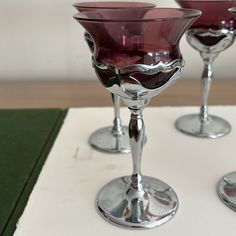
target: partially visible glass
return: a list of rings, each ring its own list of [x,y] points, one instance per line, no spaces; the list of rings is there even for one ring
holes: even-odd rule
[[[133,161],[133,172],[131,176],[124,176],[113,180],[102,188],[97,197],[96,203],[99,213],[107,220],[120,226],[139,229],[156,227],[170,220],[176,213],[178,206],[178,199],[174,190],[167,183],[155,178],[141,175],[141,162],[142,152],[145,134],[145,130],[142,112],[150,100],[150,98],[159,94],[172,84],[180,77],[184,64],[179,47],[179,41],[184,33],[197,17],[201,14],[200,11],[186,9],[164,8],[156,8],[154,9],[135,9],[134,15],[130,9],[108,10],[107,11],[97,10],[93,12],[85,12],[75,15],[75,19],[79,22],[92,37],[96,45],[93,60],[93,65],[98,77],[106,89],[120,96],[131,112],[129,127],[129,132],[130,144]]]
[[[213,79],[213,63],[219,54],[220,53],[232,45],[235,39],[234,32],[236,26],[234,18],[228,11],[229,8],[236,6],[236,0],[182,0],[176,0],[179,4],[181,6],[185,8],[190,8],[197,9],[202,11],[202,15],[190,28],[187,33],[187,40],[194,49],[198,50],[204,63],[204,70],[203,70],[201,83],[202,87],[202,102],[200,110],[200,114],[192,114],[183,116],[178,119],[175,124],[177,129],[185,134],[197,137],[214,139],[215,138],[221,137],[229,133],[231,129],[230,124],[225,120],[217,116],[211,115],[208,114],[208,99],[210,91],[212,79]]]
[[[120,114],[120,97],[112,92],[111,94],[113,103],[114,111],[114,118],[112,127],[104,127],[97,130],[91,134],[89,139],[89,143],[94,149],[105,152],[112,153],[129,153],[130,149],[128,133],[128,128],[122,125]],[[79,2],[72,5],[80,12],[100,10],[119,9],[124,9],[128,8],[130,9],[134,9],[134,11],[130,11],[130,14],[135,14],[135,9],[138,8],[147,9],[156,7],[153,3],[139,2],[125,2],[113,1],[111,2],[107,1],[95,2]],[[86,30],[84,36],[84,37],[93,55],[94,49],[94,43],[92,38]]]
[[[233,210],[236,211],[236,171],[229,173],[222,177],[218,185],[218,194],[221,200],[229,207]],[[230,8],[229,10],[234,16],[236,20],[236,7],[232,8]],[[235,33],[236,35],[236,30]]]

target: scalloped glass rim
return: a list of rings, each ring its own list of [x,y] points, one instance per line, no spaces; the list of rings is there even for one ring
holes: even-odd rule
[[[93,11],[87,11],[78,13],[73,16],[75,20],[83,21],[104,22],[154,22],[169,21],[173,21],[186,19],[196,17],[198,17],[203,13],[199,10],[198,10],[187,8],[151,8],[146,12],[158,11],[156,12],[160,11],[162,14],[162,16],[155,15],[155,16],[150,17],[142,19],[137,19],[123,18],[121,19],[115,18],[117,16],[113,14],[114,18],[109,18],[110,19],[102,18],[98,18],[98,16],[102,17],[98,14],[100,13],[112,12],[116,13],[120,12],[124,13],[125,11],[129,12],[130,10],[143,11],[143,9],[138,8],[134,8],[130,9],[124,8],[126,9],[106,9],[102,10],[98,9]],[[173,12],[172,13],[177,12],[177,11],[183,15],[176,16],[172,16],[171,12],[172,10]],[[163,16],[163,11],[168,11],[169,13],[167,17],[167,15]]]
[[[101,1],[96,1],[91,2],[82,2],[74,3],[73,5],[74,7],[84,9],[82,8],[89,9],[114,9],[136,8],[142,7],[143,8],[154,8],[156,5],[152,3],[142,2],[129,2],[115,1],[111,2]],[[123,6],[119,6],[120,3]]]
[[[231,7],[233,8],[228,9],[231,13],[235,14],[236,12],[236,7]]]

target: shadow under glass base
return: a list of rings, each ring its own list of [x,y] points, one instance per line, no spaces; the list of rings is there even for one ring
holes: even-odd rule
[[[231,127],[229,123],[225,120],[221,118],[216,116],[210,115],[208,121],[204,122],[201,122],[199,114],[189,114],[191,115],[187,115],[183,116],[176,120],[175,125],[176,128],[183,133],[192,136],[196,137],[213,139],[221,137],[229,133],[231,129]]]
[[[98,211],[104,218],[110,222],[122,227],[139,229],[152,228],[160,225],[171,219],[176,213],[178,206],[178,200],[177,196],[170,186],[159,180],[151,177],[143,176],[143,183],[144,189],[139,191],[130,189],[131,177],[127,176],[125,177],[118,178],[110,182],[102,188],[97,197],[96,203]]]
[[[226,175],[219,181],[218,188],[218,194],[220,198],[225,204],[226,205],[233,210],[236,211],[236,171]]]
[[[123,135],[114,135],[112,132],[112,127],[105,127],[98,130],[93,133],[92,134],[89,139],[89,144],[96,150],[109,153],[130,153],[130,148],[128,132],[128,128],[124,126],[122,126]]]

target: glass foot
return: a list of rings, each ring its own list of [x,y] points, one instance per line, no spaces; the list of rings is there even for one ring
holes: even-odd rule
[[[128,176],[124,177],[118,178],[110,182],[102,188],[97,197],[96,203],[99,213],[108,221],[123,227],[142,229],[147,228],[152,228],[160,225],[171,219],[176,213],[178,206],[178,200],[177,196],[170,186],[159,180],[151,177],[143,176],[143,185],[144,189],[139,191],[130,188],[131,181],[131,177]]]
[[[218,185],[218,194],[221,200],[229,207],[233,210],[236,211],[236,172],[232,172],[224,176],[220,181]]]
[[[197,114],[192,114],[190,115],[186,115],[181,117],[176,121],[175,126],[178,130],[185,134],[197,137],[205,138],[209,138],[213,139],[221,137],[229,133],[231,129],[231,127],[229,123],[225,120],[219,117],[213,116],[214,115],[209,115],[209,120],[206,122],[201,122],[200,120],[200,116]]]
[[[123,135],[116,135],[112,134],[112,127],[105,127],[98,130],[93,133],[92,134],[89,139],[89,144],[95,149],[99,151],[110,153],[128,153],[130,152],[130,148],[128,132],[128,128],[124,126],[122,126],[123,131]]]

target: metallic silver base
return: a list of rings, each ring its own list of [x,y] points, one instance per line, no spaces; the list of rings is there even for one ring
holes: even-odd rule
[[[143,185],[144,189],[139,191],[130,188],[131,180],[129,176],[118,178],[110,182],[102,188],[97,197],[96,203],[98,211],[104,218],[110,222],[118,225],[124,227],[140,229],[156,227],[170,220],[176,213],[178,206],[178,200],[177,196],[170,186],[159,180],[151,177],[143,176]]]
[[[221,137],[229,133],[231,129],[231,127],[229,123],[223,119],[222,118],[211,115],[209,115],[209,118],[207,122],[201,122],[200,117],[198,114],[192,114],[190,115],[186,115],[179,118],[175,123],[175,127],[180,131],[185,134],[196,137],[213,139]]]
[[[95,149],[99,151],[110,153],[130,153],[130,146],[128,133],[128,129],[126,126],[122,126],[123,135],[114,135],[112,132],[112,127],[105,127],[98,130],[93,133],[92,134],[89,139],[89,144]]]
[[[236,211],[236,172],[233,172],[226,175],[219,181],[218,188],[218,194],[221,200],[229,207],[233,210]]]

